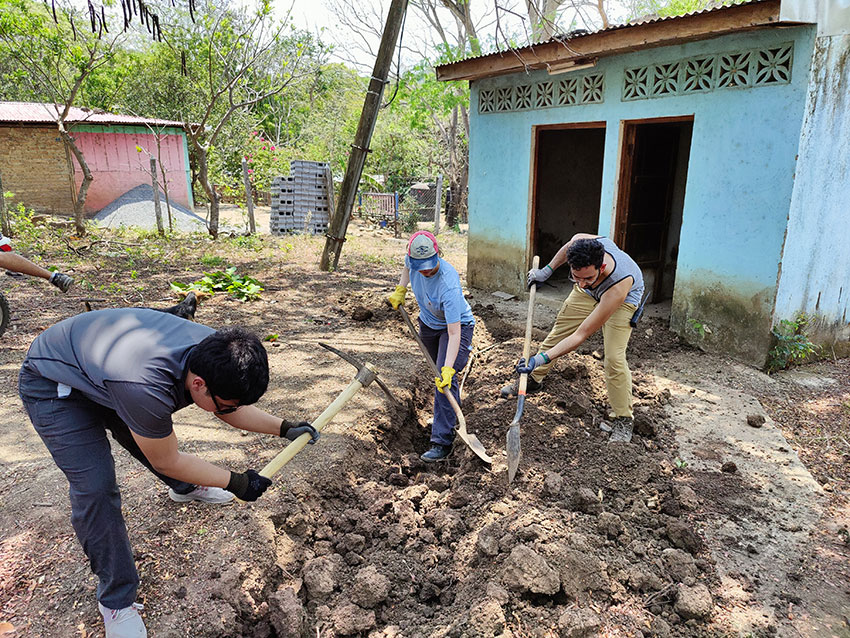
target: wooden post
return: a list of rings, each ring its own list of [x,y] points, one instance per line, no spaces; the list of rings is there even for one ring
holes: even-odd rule
[[[11,235],[10,223],[7,210],[2,182],[2,175],[0,172],[0,234],[7,236]]]
[[[331,221],[324,250],[320,262],[320,269],[325,271],[336,270],[362,172],[381,102],[402,22],[407,6],[407,0],[392,0],[365,100],[341,189],[339,201],[334,217]]]
[[[394,235],[396,238],[400,238],[399,207],[399,195],[397,191],[394,194]]]
[[[328,199],[328,224],[330,228],[330,223],[333,219],[335,214],[334,197],[334,193],[333,174],[330,165],[328,165],[325,170],[325,180]]]
[[[164,235],[164,229],[159,194],[159,188],[156,169],[156,158],[152,157],[150,159],[151,178],[153,190],[155,214],[157,227],[157,231],[159,235]]]
[[[246,161],[244,157],[241,162],[244,186],[246,195],[246,199],[249,223],[249,230],[252,235],[256,233],[256,229],[253,205],[253,196],[252,189],[249,177],[248,169]]]
[[[440,233],[440,216],[442,199],[443,177],[440,173],[437,178],[435,200],[434,218],[435,222],[434,227],[434,236]]]

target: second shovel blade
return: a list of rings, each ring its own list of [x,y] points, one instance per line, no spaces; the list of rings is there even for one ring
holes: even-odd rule
[[[521,450],[519,423],[512,423],[508,430],[506,438],[506,444],[508,468],[508,483],[511,484],[517,472],[519,463]]]

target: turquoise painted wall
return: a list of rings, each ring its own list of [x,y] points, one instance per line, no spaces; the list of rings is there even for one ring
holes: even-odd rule
[[[850,210],[850,35],[818,38],[815,49],[812,77],[799,151],[799,163],[792,198],[774,320],[794,319],[803,312],[813,318],[809,328],[815,341],[849,353],[850,319],[850,229],[848,214]]]
[[[683,331],[690,319],[721,328],[714,314],[733,313],[737,321],[711,333],[717,340],[732,339],[727,347],[741,348],[735,326],[757,320],[759,332],[768,336],[776,290],[779,264],[786,229],[815,34],[815,27],[794,27],[745,33],[600,59],[596,68],[550,76],[544,70],[475,81],[471,87],[470,191],[469,196],[470,241],[468,276],[471,285],[520,292],[529,257],[532,130],[535,125],[598,121],[606,123],[605,154],[599,228],[586,230],[611,235],[618,174],[618,150],[621,121],[673,116],[693,115],[694,123],[677,269],[673,324]],[[707,92],[623,101],[625,70],[652,64],[674,63],[689,58],[777,48],[786,43],[793,43],[790,82],[745,88],[716,88]],[[496,92],[498,88],[603,73],[605,100],[601,103],[530,109],[510,112],[479,113],[482,92]],[[724,305],[731,294],[733,308],[714,313],[710,307]],[[762,351],[764,343],[755,343],[754,351]]]

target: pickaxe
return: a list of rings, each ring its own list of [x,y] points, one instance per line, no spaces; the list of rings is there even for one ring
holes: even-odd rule
[[[321,346],[337,354],[354,365],[357,369],[357,373],[354,379],[319,416],[311,424],[316,430],[321,431],[336,415],[342,408],[361,388],[369,385],[376,380],[392,400],[397,402],[384,384],[377,379],[378,372],[372,364],[364,362],[349,354],[345,354],[333,347],[320,342]],[[262,476],[270,478],[278,472],[299,452],[307,445],[311,438],[310,433],[304,433],[289,444],[259,472]]]

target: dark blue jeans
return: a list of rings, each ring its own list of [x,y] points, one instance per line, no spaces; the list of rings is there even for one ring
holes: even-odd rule
[[[447,397],[435,388],[434,416],[430,439],[433,444],[452,445],[454,438],[454,429],[457,422],[456,416]],[[431,357],[436,363],[438,370],[442,368],[445,362],[448,339],[448,329],[435,330],[427,326],[420,319],[419,324],[420,336]],[[457,373],[465,367],[469,357],[474,325],[461,325],[461,333],[459,350],[453,366]],[[452,379],[451,392],[460,405],[459,382],[458,373]]]
[[[139,580],[121,508],[121,499],[117,484],[114,463],[106,431],[110,430],[113,438],[166,484],[181,493],[186,493],[195,487],[190,484],[170,478],[155,471],[132,437],[129,429],[114,411],[95,403],[76,391],[64,398],[37,398],[27,395],[27,385],[22,381],[19,389],[24,406],[35,429],[44,442],[55,462],[68,479],[72,525],[94,572],[98,577],[97,597],[100,603],[109,609],[121,609],[135,602]]]

